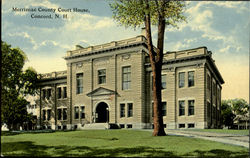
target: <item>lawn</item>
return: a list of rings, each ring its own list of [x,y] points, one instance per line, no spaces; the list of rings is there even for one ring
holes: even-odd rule
[[[188,131],[189,131],[189,130],[201,132],[207,132],[218,133],[233,134],[246,136],[249,135],[249,130],[240,130],[224,129],[184,129]]]
[[[248,157],[248,149],[243,147],[228,145],[216,142],[205,140],[186,137],[176,136],[153,137],[152,132],[136,130],[85,130],[83,131],[69,131],[67,132],[59,131],[51,133],[26,133],[1,136],[1,154],[5,156],[49,156],[56,156],[65,157],[69,156],[80,157],[155,157],[185,157],[189,156],[208,157]]]

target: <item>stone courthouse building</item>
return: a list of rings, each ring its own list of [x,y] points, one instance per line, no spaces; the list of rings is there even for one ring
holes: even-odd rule
[[[152,75],[147,46],[146,39],[142,34],[133,38],[108,43],[84,48],[78,45],[76,46],[75,50],[67,51],[65,58],[67,65],[67,70],[65,71],[41,74],[39,82],[40,88],[40,99],[36,101],[40,111],[38,124],[42,127],[47,129],[81,129],[92,124],[103,123],[116,124],[123,128],[135,128],[140,129],[153,127],[152,98]],[[212,58],[212,52],[205,47],[198,48],[173,52],[165,52],[164,57],[162,75],[162,99],[163,105],[162,109],[164,124],[167,129],[190,128],[221,128],[221,92],[224,81]]]

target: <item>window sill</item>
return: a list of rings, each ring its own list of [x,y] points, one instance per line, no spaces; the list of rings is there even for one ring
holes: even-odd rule
[[[186,88],[195,88],[197,86],[189,86]]]
[[[178,87],[178,89],[191,89],[189,88],[193,89],[191,88],[196,88],[196,86],[193,86],[189,87],[180,87],[182,88]]]
[[[108,84],[106,83],[98,83],[99,86],[106,85]]]
[[[122,88],[122,91],[127,92],[132,91],[132,89],[127,89],[123,90]]]
[[[80,94],[76,94],[76,96],[80,96],[85,94],[82,93],[78,93]]]
[[[69,98],[59,98],[56,100],[67,100]]]

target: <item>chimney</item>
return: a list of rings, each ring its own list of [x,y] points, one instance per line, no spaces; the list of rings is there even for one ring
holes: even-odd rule
[[[141,29],[141,35],[145,36],[146,38],[146,28],[144,27],[142,28]]]

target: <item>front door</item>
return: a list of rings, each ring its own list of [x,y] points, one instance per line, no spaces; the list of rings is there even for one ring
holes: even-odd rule
[[[98,104],[96,108],[96,123],[102,123],[109,122],[109,112],[108,105],[106,103],[102,102]]]

